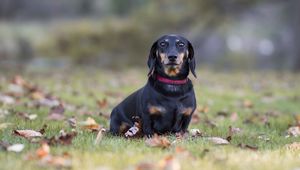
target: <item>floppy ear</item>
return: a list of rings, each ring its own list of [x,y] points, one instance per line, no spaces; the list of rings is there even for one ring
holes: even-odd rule
[[[189,66],[191,73],[195,76],[193,77],[197,78],[195,71],[196,64],[194,56],[194,50],[192,45],[189,41],[188,44],[188,60]]]
[[[154,42],[152,46],[149,54],[148,61],[147,63],[149,68],[148,77],[150,77],[154,72],[156,62],[157,56],[156,57],[157,49],[157,42]]]

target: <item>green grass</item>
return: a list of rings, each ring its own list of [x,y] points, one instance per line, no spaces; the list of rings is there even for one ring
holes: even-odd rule
[[[78,128],[78,135],[69,146],[51,146],[51,154],[58,155],[68,151],[72,158],[72,169],[134,169],[138,164],[147,162],[157,164],[168,155],[173,155],[183,169],[298,169],[300,165],[299,155],[300,150],[288,150],[284,145],[299,141],[299,137],[285,138],[286,132],[290,125],[295,125],[296,121],[294,116],[300,113],[300,76],[291,73],[257,72],[245,73],[222,73],[203,70],[198,70],[198,79],[193,79],[198,106],[206,106],[210,109],[206,114],[197,112],[202,120],[197,124],[191,124],[189,128],[198,128],[207,136],[216,136],[226,138],[228,134],[228,126],[241,128],[242,132],[233,136],[230,145],[222,146],[212,144],[204,138],[190,138],[177,142],[168,149],[151,148],[146,146],[143,139],[128,140],[120,137],[104,136],[99,145],[93,145],[97,134]],[[83,115],[78,113],[78,109],[65,111],[66,118],[75,116],[78,121],[83,121],[89,116],[105,127],[109,125],[108,120],[100,116],[98,112],[110,113],[111,109],[127,95],[141,87],[146,83],[146,70],[130,70],[119,72],[103,70],[81,70],[77,70],[60,72],[24,73],[23,77],[28,81],[39,86],[43,91],[48,92],[70,105],[83,107],[93,115]],[[49,111],[48,107],[30,108],[24,106],[23,102],[32,102],[26,97],[21,97],[20,104],[6,105],[0,105],[0,109],[9,109],[10,115],[0,116],[0,123],[9,122],[14,124],[0,131],[0,140],[12,143],[25,143],[25,149],[20,153],[7,152],[0,149],[0,169],[41,169],[39,161],[31,160],[25,160],[26,154],[35,152],[40,145],[36,143],[31,143],[25,139],[12,135],[13,129],[39,129],[45,124],[49,125],[44,134],[49,137],[57,134],[62,129],[68,131],[72,130],[65,121],[50,121],[46,119]],[[0,72],[0,94],[7,91],[9,82],[13,74]],[[36,120],[25,120],[15,114],[16,110],[39,115]],[[99,110],[95,100],[107,98],[108,102],[108,107]],[[188,150],[191,156],[176,154],[175,149],[176,145]],[[257,151],[236,147],[241,143],[258,147]],[[268,124],[261,121],[265,116],[267,112],[276,112],[278,116],[267,116]],[[212,128],[202,121],[206,118],[216,123],[217,127]],[[245,100],[250,100],[254,107],[250,108],[242,106]],[[238,118],[235,122],[231,120],[230,115],[234,112],[238,113]],[[217,116],[219,111],[227,112],[229,116]],[[252,123],[247,124],[243,122],[251,117]],[[260,134],[270,139],[269,140],[259,139]],[[175,136],[167,136],[171,141],[175,140]],[[55,169],[55,167],[47,166],[46,169]],[[202,152],[207,148],[209,152]],[[258,114],[253,116],[254,112]]]

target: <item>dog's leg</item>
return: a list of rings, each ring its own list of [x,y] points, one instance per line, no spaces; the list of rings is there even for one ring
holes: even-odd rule
[[[134,125],[134,122],[133,122],[126,117],[124,112],[119,109],[113,109],[112,114],[111,112],[110,124],[110,128],[109,132],[114,135],[122,135],[122,133],[125,133],[128,129]]]
[[[192,115],[188,116],[183,116],[182,120],[182,124],[180,132],[181,131],[183,133],[189,132],[188,131],[188,127],[190,123],[192,116]]]
[[[142,116],[142,123],[143,131],[144,135],[145,135],[149,138],[151,138],[153,135],[153,130],[151,126],[152,123],[151,122],[150,114],[148,113],[143,113]]]
[[[179,113],[177,113],[175,120],[175,124],[174,124],[172,129],[172,133],[176,133],[181,131],[182,126],[183,114]]]

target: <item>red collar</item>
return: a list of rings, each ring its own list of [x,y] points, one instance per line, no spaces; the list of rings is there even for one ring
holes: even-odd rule
[[[188,82],[188,78],[183,79],[179,80],[174,80],[162,77],[158,75],[156,75],[157,80],[164,83],[169,84],[182,85]]]

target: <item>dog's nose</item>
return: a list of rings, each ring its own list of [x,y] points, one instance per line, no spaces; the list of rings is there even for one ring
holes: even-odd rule
[[[176,55],[172,55],[168,56],[169,61],[176,61],[177,57]]]

